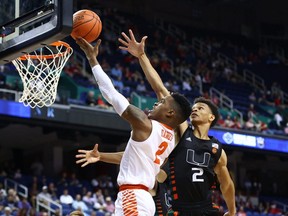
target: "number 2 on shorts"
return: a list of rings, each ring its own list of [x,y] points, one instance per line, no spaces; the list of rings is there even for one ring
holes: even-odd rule
[[[160,159],[157,157],[159,156],[164,153],[164,152],[168,146],[168,143],[166,142],[162,142],[159,146],[157,151],[156,152],[155,157],[157,158],[153,161],[155,162],[153,163],[160,164]]]

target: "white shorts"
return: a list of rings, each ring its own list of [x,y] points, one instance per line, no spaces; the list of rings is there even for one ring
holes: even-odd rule
[[[153,199],[150,193],[144,190],[140,189],[129,189],[118,192],[117,197],[115,204],[115,216],[153,216],[155,213],[155,204]]]

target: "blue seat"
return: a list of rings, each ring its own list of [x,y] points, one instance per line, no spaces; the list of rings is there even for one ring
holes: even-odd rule
[[[252,212],[248,211],[246,212],[246,216],[253,216]]]

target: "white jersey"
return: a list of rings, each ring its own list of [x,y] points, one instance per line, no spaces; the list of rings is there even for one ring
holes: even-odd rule
[[[117,180],[118,185],[129,184],[140,184],[144,185],[150,189],[152,189],[154,185],[156,176],[160,170],[160,166],[162,165],[164,161],[169,155],[175,146],[175,137],[174,130],[171,128],[154,120],[151,120],[152,124],[152,130],[150,135],[145,141],[139,142],[135,141],[130,138],[128,142],[120,164],[120,169]]]

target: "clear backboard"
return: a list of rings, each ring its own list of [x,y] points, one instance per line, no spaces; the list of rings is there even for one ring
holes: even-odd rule
[[[1,0],[0,3],[0,65],[10,62],[18,57],[31,52],[41,47],[59,40],[61,40],[70,34],[72,30],[73,16],[73,0]]]

